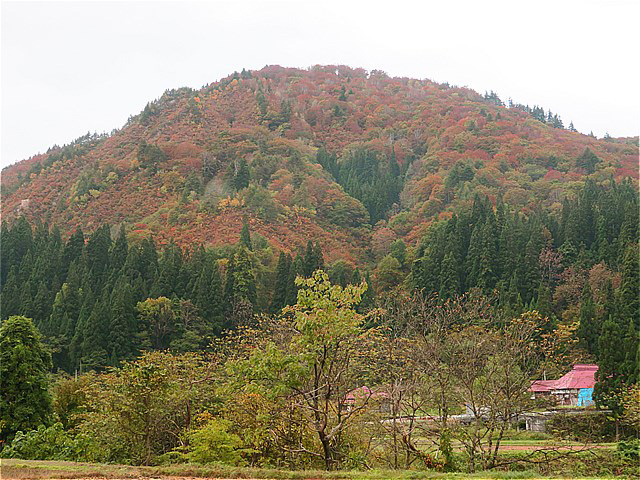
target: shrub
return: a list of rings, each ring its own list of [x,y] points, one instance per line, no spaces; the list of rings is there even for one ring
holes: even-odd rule
[[[79,441],[70,436],[63,428],[62,423],[56,423],[48,428],[42,425],[35,430],[30,431],[26,433],[20,431],[16,433],[13,441],[2,450],[2,457],[7,458],[19,458],[29,460],[79,460],[82,454],[82,448]]]
[[[592,412],[594,413],[576,414],[560,414],[556,415],[549,420],[547,426],[548,431],[554,435],[564,439],[568,439],[578,441],[611,441],[615,436],[615,423],[609,418],[605,412]]]
[[[188,434],[189,442],[188,452],[186,454],[187,459],[191,462],[204,464],[209,463],[220,463],[237,466],[245,464],[242,454],[246,452],[241,448],[242,442],[239,436],[228,431],[232,424],[230,421],[215,418],[210,420],[202,427]]]
[[[623,458],[637,462],[640,461],[640,438],[636,438],[625,441],[620,441],[617,446],[617,451]]]

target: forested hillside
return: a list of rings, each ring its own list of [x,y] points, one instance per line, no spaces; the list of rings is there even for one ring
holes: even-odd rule
[[[199,90],[170,90],[110,135],[88,135],[3,170],[0,263],[0,443],[4,457],[138,464],[205,463],[303,469],[405,468],[462,471],[535,468],[545,475],[563,461],[567,472],[633,474],[637,458],[636,444],[620,442],[617,449],[568,458],[573,449],[557,445],[566,437],[586,443],[637,438],[640,310],[638,191],[638,139],[600,139],[578,133],[550,111],[435,82],[391,77],[381,72],[320,65],[307,70],[273,67],[238,73]],[[554,406],[554,400],[531,397],[531,380],[561,377],[576,363],[598,363],[593,399],[602,411],[544,438],[551,443],[537,452],[502,452],[499,444],[512,435],[517,443],[522,415]]]

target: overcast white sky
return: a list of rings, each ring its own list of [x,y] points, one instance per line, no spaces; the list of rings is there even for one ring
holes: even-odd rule
[[[429,1],[308,1],[286,2],[237,0],[232,2],[1,2],[1,167],[57,145],[62,145],[89,131],[103,132],[123,126],[129,115],[138,113],[147,102],[160,96],[165,89],[186,86],[197,88],[243,68],[258,69],[270,63],[304,68],[316,64],[341,64],[385,71],[391,75],[430,79],[473,88],[480,92],[493,89],[503,98],[551,109],[582,132],[616,136],[638,135],[640,120],[638,45],[639,2],[635,0]]]

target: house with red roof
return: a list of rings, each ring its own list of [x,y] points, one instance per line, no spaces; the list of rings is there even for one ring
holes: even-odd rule
[[[595,374],[598,369],[598,365],[588,364],[575,364],[572,370],[557,380],[540,380],[534,381],[529,389],[532,393],[532,398],[547,398],[551,397],[555,399],[559,405],[576,406],[588,406],[593,404],[592,394],[595,383]]]
[[[380,412],[388,412],[390,409],[390,398],[388,393],[382,390],[374,391],[367,386],[363,386],[348,392],[343,401],[342,406],[346,411],[350,411],[355,407],[368,402],[377,404],[378,408]]]

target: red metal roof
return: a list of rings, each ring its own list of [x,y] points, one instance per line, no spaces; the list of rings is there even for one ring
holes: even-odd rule
[[[362,386],[351,391],[346,395],[345,399],[345,403],[354,403],[358,400],[365,400],[369,398],[386,398],[390,395],[383,391],[374,392],[370,388],[366,386]]]
[[[586,364],[576,364],[571,371],[566,374],[559,379],[555,380],[539,380],[532,383],[530,390],[534,392],[542,392],[563,389],[572,389],[593,388],[595,384],[595,374],[598,369],[598,365]]]
[[[598,369],[598,365],[579,364],[574,365],[573,369],[558,380],[555,385],[555,389],[572,389],[593,388],[595,384],[595,374]]]
[[[537,392],[543,392],[552,390],[556,382],[556,380],[539,380],[533,382],[530,388],[530,391]]]

